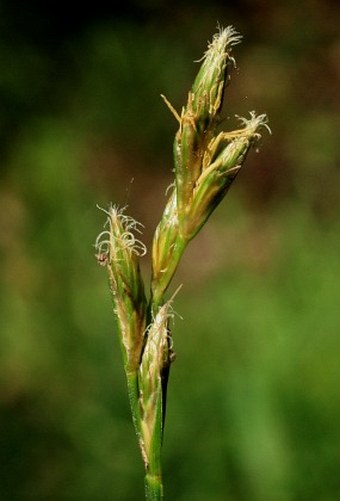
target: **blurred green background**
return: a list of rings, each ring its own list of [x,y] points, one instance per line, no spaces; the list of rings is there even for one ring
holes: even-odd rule
[[[131,501],[143,499],[143,469],[131,423],[121,360],[105,273],[95,262],[93,244],[105,220],[95,206],[111,202],[129,206],[129,213],[145,224],[144,240],[149,246],[165,202],[165,190],[171,181],[172,143],[177,125],[159,97],[162,92],[180,110],[198,67],[197,63],[219,22],[224,26],[233,24],[245,37],[234,53],[238,64],[226,94],[225,128],[232,129],[237,124],[234,114],[245,115],[251,110],[269,114],[273,136],[264,135],[259,152],[252,151],[231,191],[206,227],[188,249],[174,284],[184,283],[176,303],[174,337],[177,356],[170,379],[166,433],[163,454],[166,499],[180,501],[332,501],[340,499],[340,339],[339,335],[340,257],[340,167],[340,65],[339,2],[335,0],[276,1],[272,0],[194,1],[134,0],[116,5],[99,2],[73,10],[68,3],[8,1],[0,2],[0,181],[1,322],[0,359],[1,438],[0,499],[4,501],[34,500]],[[149,279],[149,254],[142,261],[145,280]]]

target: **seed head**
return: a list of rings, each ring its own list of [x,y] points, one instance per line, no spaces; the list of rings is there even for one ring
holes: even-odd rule
[[[227,73],[228,66],[236,63],[231,54],[233,46],[241,41],[241,37],[231,25],[225,29],[219,28],[202,59],[202,64],[189,94],[187,103],[179,116],[167,99],[163,96],[165,102],[180,124],[174,142],[175,188],[167,204],[161,220],[156,230],[153,243],[152,262],[152,297],[157,307],[162,303],[162,298],[177,268],[180,259],[187,244],[197,233],[224,197],[244,162],[250,147],[261,138],[261,128],[270,131],[265,114],[257,115],[252,111],[249,118],[239,118],[242,128],[229,132],[218,132],[219,115],[224,95],[224,89],[229,77]]]
[[[168,326],[171,315],[171,301],[169,301],[159,308],[159,309],[147,331],[146,336],[146,342],[139,369],[139,379],[140,397],[139,401],[141,416],[141,423],[142,445],[144,460],[148,464],[153,440],[162,434],[163,418],[163,399],[165,396],[163,393],[163,372],[169,367],[171,354],[171,340]]]
[[[193,238],[204,224],[213,211],[224,197],[241,168],[245,160],[247,154],[251,146],[255,144],[261,137],[259,130],[265,128],[270,131],[267,122],[267,118],[265,114],[257,116],[254,112],[251,112],[250,119],[240,118],[241,122],[244,127],[238,130],[228,133],[221,133],[211,141],[205,156],[204,168],[196,184],[193,194],[190,210],[187,215],[186,233],[185,237],[189,240]]]
[[[124,210],[111,205],[108,210],[100,209],[104,211],[107,216],[106,229],[99,234],[95,244],[97,260],[102,265],[107,267],[111,291],[118,323],[125,365],[128,371],[136,370],[140,357],[143,341],[143,335],[145,328],[146,301],[143,282],[140,274],[139,257],[146,253],[146,247],[140,240],[136,238],[135,233],[140,233],[141,224],[124,214]]]
[[[193,111],[197,116],[197,122],[200,130],[206,130],[216,118],[221,108],[224,88],[228,80],[227,71],[228,64],[236,62],[231,55],[232,47],[241,41],[241,37],[231,25],[224,29],[220,28],[209,44],[208,48],[203,57],[203,62],[194,82],[189,99]]]
[[[179,118],[180,126],[174,140],[174,155],[176,179],[178,218],[182,233],[187,233],[187,217],[193,197],[194,190],[202,171],[205,154],[209,144],[216,134],[216,127],[219,121],[219,113],[222,106],[224,89],[228,79],[227,69],[231,62],[236,63],[231,55],[232,47],[240,41],[241,37],[231,25],[225,29],[219,28],[203,57],[203,61],[188,97],[187,105],[183,109]]]

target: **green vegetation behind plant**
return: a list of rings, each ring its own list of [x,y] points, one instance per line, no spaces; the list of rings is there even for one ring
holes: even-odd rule
[[[57,499],[90,501],[113,498],[123,501],[140,499],[143,471],[133,433],[109,298],[91,247],[103,220],[92,201],[116,200],[151,229],[157,224],[166,197],[149,200],[156,185],[166,190],[171,175],[171,141],[176,129],[158,95],[163,92],[179,110],[196,69],[187,62],[200,52],[217,20],[214,12],[202,10],[193,30],[182,15],[177,31],[150,18],[145,27],[131,20],[92,24],[58,40],[56,47],[29,38],[11,22],[1,32],[1,89],[2,95],[1,136],[0,235],[1,257],[0,300],[1,500],[12,501]],[[233,22],[247,37],[238,54],[239,72],[235,72],[230,103],[242,104],[235,112],[245,116],[249,107],[269,112],[274,135],[241,173],[226,204],[219,207],[208,226],[188,248],[173,288],[185,283],[176,300],[175,330],[176,360],[171,379],[163,455],[167,498],[179,500],[246,501],[273,499],[317,501],[339,499],[339,326],[338,299],[340,292],[338,165],[340,156],[337,130],[339,95],[336,90],[338,16],[332,3],[318,2],[313,14],[309,2],[282,6],[259,4],[261,24],[256,14],[223,10],[220,22]],[[145,232],[145,241],[150,246],[151,235]],[[141,260],[143,276],[149,273]],[[168,170],[166,179],[159,173]]]

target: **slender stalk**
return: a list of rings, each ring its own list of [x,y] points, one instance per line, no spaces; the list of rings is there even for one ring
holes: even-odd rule
[[[150,446],[150,451],[149,455],[150,461],[146,466],[145,483],[145,493],[147,501],[157,501],[163,499],[163,491],[162,474],[161,457],[162,437],[163,433],[162,426],[162,409],[159,407],[157,420],[157,426],[154,432],[154,436]],[[160,407],[162,404],[160,401],[159,403]]]
[[[129,400],[134,428],[139,442],[140,443],[141,434],[140,425],[141,419],[140,421],[139,399],[138,376],[137,372],[127,373],[126,372],[127,387]]]
[[[161,477],[161,475],[157,474],[155,474],[147,473],[145,477],[145,492],[146,500],[149,501],[158,501],[163,499],[163,487]]]

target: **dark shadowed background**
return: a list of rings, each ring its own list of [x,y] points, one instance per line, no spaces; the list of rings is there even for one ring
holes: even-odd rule
[[[1,427],[0,500],[7,501],[79,500],[84,501],[137,501],[143,499],[143,469],[131,423],[122,365],[105,273],[95,262],[93,244],[105,220],[95,206],[112,202],[129,206],[128,212],[145,225],[144,240],[148,247],[165,203],[165,191],[172,178],[172,143],[177,124],[159,96],[163,92],[178,110],[184,103],[202,54],[218,25],[234,25],[244,36],[243,43],[234,49],[237,65],[226,93],[225,129],[237,127],[236,114],[245,116],[251,110],[268,114],[273,135],[264,134],[258,153],[254,149],[226,199],[187,251],[174,284],[184,284],[176,299],[174,332],[176,358],[170,380],[166,432],[163,452],[166,499],[180,501],[334,501],[340,498],[340,339],[339,334],[340,250],[340,126],[340,3],[335,0],[286,1],[256,0],[198,2],[150,0],[106,5],[102,2],[80,4],[77,11],[71,3],[8,0],[0,2],[0,244],[1,260],[0,295]],[[145,279],[149,279],[149,253],[142,262]]]

